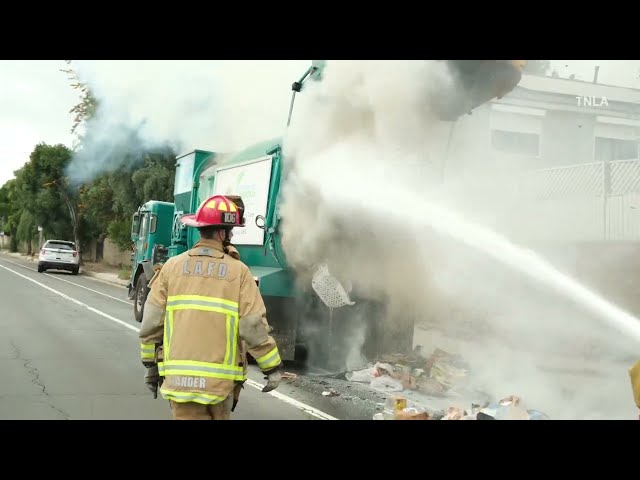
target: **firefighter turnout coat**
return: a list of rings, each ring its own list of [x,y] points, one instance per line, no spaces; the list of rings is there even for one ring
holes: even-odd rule
[[[164,377],[160,391],[163,398],[177,402],[193,402],[212,405],[225,400],[246,378],[247,367],[246,354],[243,350],[243,344],[266,376],[281,367],[281,360],[275,340],[268,334],[269,330],[264,302],[249,268],[239,260],[225,253],[221,241],[201,239],[192,249],[168,260],[151,282],[139,335],[142,361],[147,368],[157,365],[159,376]]]

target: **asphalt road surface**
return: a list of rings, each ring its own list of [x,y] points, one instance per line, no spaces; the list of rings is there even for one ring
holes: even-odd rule
[[[132,302],[126,298],[126,289],[81,275],[75,276],[65,272],[37,273],[37,263],[4,254],[0,254],[0,394],[0,419],[152,419],[167,420],[171,418],[168,402],[160,398],[155,399],[143,384],[144,368],[139,360],[138,324],[133,318]],[[284,383],[274,392],[266,394],[259,391],[265,382],[259,370],[253,366],[233,419],[272,419],[309,420],[345,418],[344,412],[334,411],[329,414],[319,408],[326,399],[308,394]],[[317,407],[310,404],[314,401],[319,402]]]

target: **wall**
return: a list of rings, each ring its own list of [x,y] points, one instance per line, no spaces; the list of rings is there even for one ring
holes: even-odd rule
[[[103,242],[101,255],[100,252],[100,246],[96,240],[92,241],[89,245],[85,246],[83,253],[83,260],[90,262],[100,262],[113,267],[120,267],[120,265],[130,266],[131,262],[131,251],[129,250],[122,252],[120,250],[112,241],[107,238]]]
[[[546,117],[543,126],[541,142],[541,163],[539,168],[544,168],[581,163],[594,162],[594,145],[596,116],[592,114],[580,114],[575,112],[547,111]]]
[[[129,250],[122,252],[120,250],[114,243],[107,238],[104,242],[103,258],[103,262],[109,265],[117,267],[118,266],[123,265],[127,266],[131,264],[131,251]]]

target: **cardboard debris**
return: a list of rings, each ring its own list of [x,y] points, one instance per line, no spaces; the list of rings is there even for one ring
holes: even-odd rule
[[[437,380],[429,378],[420,378],[417,383],[418,390],[428,395],[435,396],[445,396],[447,391],[446,387],[439,383]]]
[[[443,387],[445,391],[449,390],[461,384],[467,376],[468,367],[460,355],[453,355],[441,349],[436,349],[426,362],[425,368],[429,378],[434,380]]]
[[[449,407],[449,408],[446,414],[442,419],[443,420],[460,420],[464,417],[466,416],[466,412],[463,410],[459,408],[455,407]]]
[[[391,374],[391,377],[399,381],[402,385],[404,389],[413,390],[417,390],[417,385],[416,378],[408,373],[404,372],[399,373],[395,372]]]
[[[381,356],[378,361],[371,367],[356,371],[348,372],[344,377],[350,381],[368,383],[373,389],[383,392],[393,392],[405,390],[418,391],[428,395],[437,396],[445,396],[451,390],[462,385],[467,376],[468,367],[460,356],[451,354],[438,348],[427,358],[423,355],[421,348],[417,350],[409,355],[399,354],[389,354]]]
[[[414,408],[406,408],[397,412],[396,411],[395,420],[431,420],[433,419],[432,415],[427,412],[421,412]]]

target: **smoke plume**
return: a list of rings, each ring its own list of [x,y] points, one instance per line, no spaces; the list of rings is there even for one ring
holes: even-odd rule
[[[494,230],[547,257],[559,267],[633,312],[640,309],[620,287],[619,277],[630,278],[625,291],[637,291],[636,274],[621,275],[618,266],[627,262],[630,273],[638,255],[634,249],[621,249],[619,253],[586,255],[568,239],[571,233],[598,229],[583,214],[579,204],[561,210],[523,197],[520,170],[531,166],[523,159],[499,157],[476,139],[488,128],[490,106],[481,107],[456,122],[437,122],[430,107],[432,99],[455,88],[444,63],[435,61],[329,61],[322,82],[306,81],[304,91],[297,96],[291,125],[284,144],[286,180],[282,186],[283,203],[280,207],[282,240],[289,263],[298,270],[300,283],[308,287],[317,265],[326,262],[332,275],[353,286],[352,297],[386,303],[386,330],[401,329],[415,321],[429,330],[417,329],[414,343],[457,351],[472,363],[472,375],[478,387],[498,398],[514,394],[556,418],[616,417],[634,413],[626,370],[628,360],[637,354],[638,345],[575,301],[480,252],[430,226],[424,207],[426,201],[450,209],[466,220]],[[182,153],[196,147],[226,153],[283,133],[287,119],[292,82],[300,78],[311,62],[208,62],[102,61],[76,63],[81,81],[86,81],[100,102],[97,116],[86,126],[87,140],[69,169],[73,180],[84,183],[98,174],[137,162],[144,149],[171,145]],[[343,338],[345,362],[352,368],[360,363],[364,334],[359,322],[367,315],[357,312],[351,334]],[[585,162],[577,156],[566,163]]]
[[[98,101],[97,113],[83,128],[84,139],[80,150],[69,166],[68,175],[73,183],[88,182],[101,173],[139,164],[145,151],[169,146],[179,153],[185,153],[193,149],[229,152],[246,146],[254,142],[282,134],[286,123],[291,92],[290,87],[310,65],[308,61],[75,61],[72,66],[76,69],[80,81],[85,82]]]
[[[473,124],[473,117],[487,115],[489,105],[454,123],[436,121],[428,99],[453,87],[444,63],[435,61],[329,62],[322,83],[308,83],[305,103],[299,105],[285,143],[289,172],[283,191],[285,202],[281,210],[283,243],[289,262],[299,270],[301,284],[307,284],[319,264],[326,263],[335,277],[352,283],[360,299],[384,300],[387,305],[387,331],[414,321],[430,327],[430,333],[416,334],[415,343],[432,343],[438,330],[440,343],[431,347],[451,348],[471,360],[475,386],[498,398],[514,394],[523,396],[531,408],[538,408],[557,418],[593,418],[633,413],[626,369],[638,343],[570,297],[562,289],[554,290],[543,274],[528,276],[500,261],[499,242],[487,245],[487,255],[466,246],[483,242],[481,238],[465,239],[463,234],[480,235],[472,228],[454,226],[440,208],[457,213],[466,222],[494,229],[553,260],[558,268],[602,287],[613,273],[604,259],[591,277],[571,260],[578,252],[565,234],[573,229],[590,228],[582,218],[545,209],[522,194],[520,171],[528,165],[513,158],[508,162],[472,141],[486,125]],[[611,389],[606,392],[585,385],[601,383]],[[583,372],[595,369],[603,377],[585,376]]]

